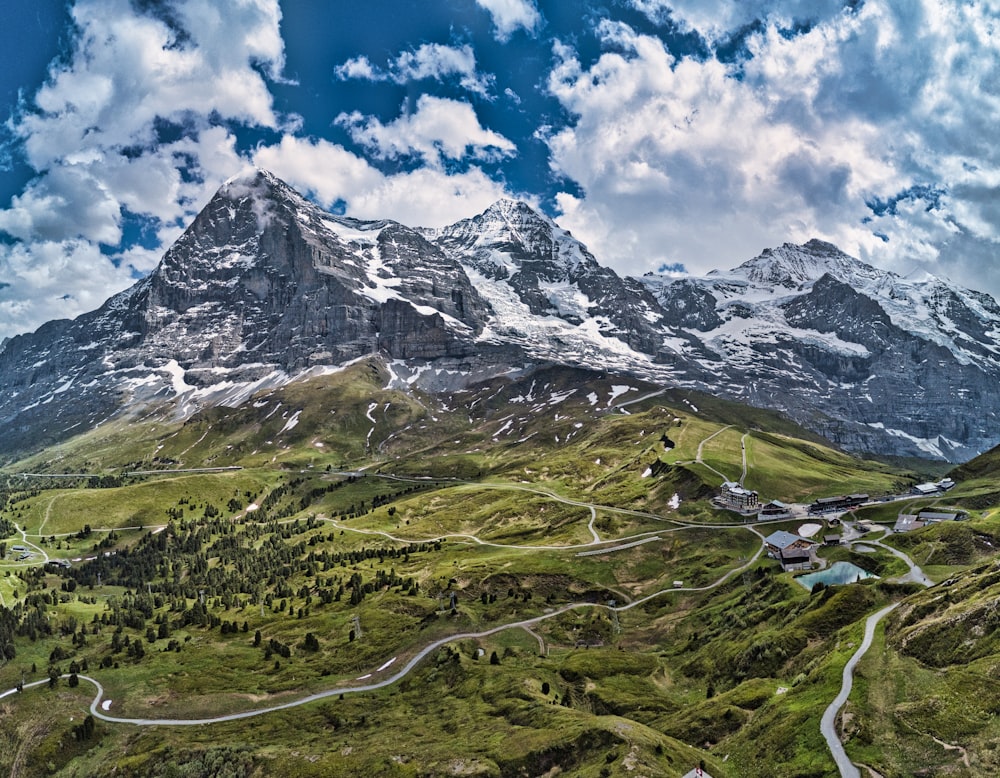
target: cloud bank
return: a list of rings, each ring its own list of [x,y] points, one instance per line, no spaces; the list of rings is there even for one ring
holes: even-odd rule
[[[304,35],[315,35],[322,52],[324,15],[286,30],[278,0],[135,2],[124,0],[76,0],[66,54],[52,64],[45,82],[31,88],[5,128],[15,142],[0,152],[25,164],[34,176],[0,211],[0,337],[31,329],[52,318],[76,316],[148,272],[220,184],[250,163],[270,169],[324,205],[355,216],[439,226],[481,211],[497,198],[527,193],[621,273],[700,273],[737,264],[771,245],[819,237],[873,263],[904,273],[918,265],[977,288],[1000,293],[1000,148],[994,139],[1000,119],[1000,6],[986,0],[874,0],[837,4],[792,0],[631,0],[574,14],[546,12],[527,0],[459,0],[466,15],[411,36],[384,13],[381,26],[359,24],[349,43],[340,42],[325,70],[285,72]]]

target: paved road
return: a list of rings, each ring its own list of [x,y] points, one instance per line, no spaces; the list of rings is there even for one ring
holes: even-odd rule
[[[849,697],[853,684],[853,673],[856,666],[873,642],[875,630],[880,620],[900,604],[894,603],[869,616],[865,624],[863,640],[857,651],[848,661],[843,670],[841,691],[825,711],[821,720],[821,732],[829,747],[842,778],[860,778],[860,773],[848,757],[836,730],[837,715]]]
[[[915,582],[927,587],[935,585],[923,572],[920,567],[915,564],[910,557],[903,552],[880,541],[864,539],[863,543],[879,547],[905,562],[910,569],[908,573],[894,580],[902,582]],[[887,530],[883,538],[888,537],[893,531]]]
[[[78,675],[78,679],[94,684],[97,693],[90,707],[91,714],[96,718],[112,723],[142,726],[198,726],[240,720],[296,707],[343,694],[374,691],[396,683],[408,674],[431,653],[450,642],[485,637],[509,629],[522,628],[527,629],[543,621],[578,609],[595,608],[621,613],[635,608],[667,593],[706,591],[717,587],[755,563],[763,551],[763,544],[745,564],[726,573],[713,583],[700,587],[683,587],[663,589],[622,606],[613,606],[591,603],[573,603],[535,617],[501,625],[483,631],[455,634],[436,640],[422,648],[407,661],[395,674],[369,684],[340,686],[277,705],[220,716],[196,719],[142,718],[129,718],[113,716],[101,709],[101,702],[104,696],[104,689],[98,681],[90,676]],[[48,684],[47,679],[25,684],[24,690]],[[0,699],[16,694],[18,689],[11,689],[0,693]],[[748,526],[749,530],[763,539],[758,531]]]

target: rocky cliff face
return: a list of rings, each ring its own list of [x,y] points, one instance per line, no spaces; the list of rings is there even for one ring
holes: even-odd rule
[[[830,244],[814,240],[802,246],[786,245],[766,252],[729,272],[715,272],[704,278],[673,281],[644,278],[668,314],[667,321],[696,334],[712,355],[699,362],[716,376],[717,387],[730,397],[779,410],[850,449],[885,454],[904,454],[962,460],[988,448],[996,438],[1000,398],[1000,308],[991,297],[949,285],[937,278],[907,279],[852,259]]]
[[[1000,441],[1000,307],[993,299],[932,278],[906,279],[863,264],[821,241],[769,250],[737,268],[698,279],[622,278],[604,266],[573,236],[523,203],[500,201],[480,215],[440,230],[415,229],[390,221],[360,221],[323,212],[265,171],[227,182],[149,276],[77,321],[52,321],[32,334],[11,338],[0,350],[0,449],[9,453],[48,444],[116,415],[161,407],[181,416],[205,405],[242,403],[256,390],[374,353],[392,363],[397,382],[443,391],[486,377],[552,362],[632,375],[669,386],[689,386],[781,411],[852,450],[963,459]]]

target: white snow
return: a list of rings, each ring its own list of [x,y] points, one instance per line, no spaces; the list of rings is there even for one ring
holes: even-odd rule
[[[168,373],[171,379],[171,385],[177,395],[182,394],[195,388],[184,381],[185,372],[175,359],[170,359],[161,369]]]
[[[298,423],[300,415],[302,412],[301,410],[297,411],[289,418],[279,434],[292,430]]]
[[[607,404],[609,408],[616,398],[629,391],[631,391],[635,388],[627,385],[613,385],[611,388],[611,393]]]
[[[949,458],[941,446],[942,443],[949,444],[954,442],[939,436],[934,438],[920,438],[912,435],[901,430],[886,427],[882,422],[868,423],[867,426],[884,431],[892,436],[907,440],[913,443],[920,449],[933,456],[945,459]]]
[[[814,523],[806,523],[798,527],[797,534],[801,537],[806,538],[810,538],[814,536],[822,530],[822,525]]]

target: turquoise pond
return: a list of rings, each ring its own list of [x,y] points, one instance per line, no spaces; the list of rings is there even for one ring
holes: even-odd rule
[[[818,582],[828,585],[841,585],[855,582],[859,579],[878,578],[878,577],[849,562],[838,561],[827,569],[794,578],[797,582],[809,590]]]

